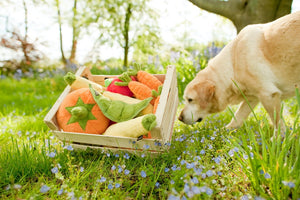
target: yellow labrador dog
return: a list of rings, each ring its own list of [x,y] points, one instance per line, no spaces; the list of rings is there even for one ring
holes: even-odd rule
[[[187,124],[192,124],[200,121],[209,114],[223,111],[228,105],[241,103],[232,120],[227,126],[227,128],[236,128],[241,126],[251,111],[249,104],[253,109],[260,101],[264,107],[276,128],[279,126],[284,130],[284,125],[279,117],[281,106],[281,100],[291,97],[295,95],[295,87],[300,85],[300,11],[285,16],[270,23],[264,24],[249,25],[242,30],[233,41],[226,45],[222,51],[215,57],[209,61],[208,65],[204,70],[200,71],[197,75],[187,86],[184,93],[185,105],[179,117],[180,120]],[[246,101],[240,91],[246,96]]]

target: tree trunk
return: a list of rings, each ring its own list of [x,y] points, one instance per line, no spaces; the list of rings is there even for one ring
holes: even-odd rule
[[[130,23],[130,19],[132,12],[131,7],[132,9],[132,7],[131,3],[129,3],[126,14],[124,26],[123,34],[125,42],[124,49],[124,58],[123,65],[124,67],[128,67],[128,61],[129,45],[129,37]]]
[[[77,0],[74,0],[73,11],[72,28],[73,33],[72,38],[72,46],[70,58],[69,57],[70,62],[74,63],[76,62],[76,58],[77,44],[78,37],[79,33],[78,35],[77,22],[78,24],[77,17]]]
[[[24,54],[25,62],[26,64],[30,64],[30,57],[28,56],[27,49],[28,45],[27,47],[28,41],[27,42],[28,38],[28,12],[27,5],[25,0],[23,0],[24,16],[25,31],[24,36],[24,40],[21,44],[23,53]]]
[[[62,28],[61,15],[60,8],[60,4],[59,0],[56,0],[57,13],[58,17],[59,30],[60,42],[60,49],[63,63],[66,63],[66,60],[63,49],[63,43]]]
[[[225,1],[221,0],[188,0],[192,3],[198,7],[213,13],[215,13],[225,17],[231,20],[235,26],[238,33],[246,26],[250,24],[265,23],[272,21],[276,19],[285,15],[289,14],[291,11],[292,0],[229,0]]]

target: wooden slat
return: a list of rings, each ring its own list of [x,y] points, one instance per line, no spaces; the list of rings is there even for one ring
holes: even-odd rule
[[[162,139],[163,137],[163,130],[162,132],[163,123],[167,123],[163,121],[163,117],[166,111],[167,112],[168,112],[166,108],[168,104],[170,99],[169,92],[171,87],[177,87],[177,85],[172,85],[173,80],[176,79],[176,71],[175,66],[168,66],[167,72],[165,78],[164,85],[163,83],[163,88],[161,93],[160,100],[156,113],[157,121],[157,126],[151,131],[151,135],[153,138],[157,138]]]
[[[54,131],[55,136],[59,138],[61,140],[67,142],[81,143],[82,144],[89,145],[87,144],[93,145],[109,147],[129,148],[132,149],[142,149],[148,146],[149,150],[161,151],[164,150],[169,147],[163,145],[161,140],[149,139],[144,139],[137,141],[137,139],[135,138],[123,137],[109,136],[92,134],[78,133],[63,132],[59,131]]]
[[[119,76],[120,75],[92,75],[92,77],[93,81],[103,86],[104,86],[104,83],[105,79],[111,78],[115,78]],[[163,83],[165,78],[165,74],[154,74],[155,78],[156,77]]]
[[[141,156],[142,154],[146,154],[150,153],[151,157],[153,157],[157,156],[162,153],[167,152],[168,152],[168,150],[164,151],[145,150],[139,150],[127,148],[120,148],[112,147],[94,146],[90,145],[78,144],[73,143],[71,144],[74,149],[77,149],[86,150],[87,148],[96,149],[102,150],[102,153],[106,152],[107,153],[113,152],[114,153],[128,152],[136,155]]]

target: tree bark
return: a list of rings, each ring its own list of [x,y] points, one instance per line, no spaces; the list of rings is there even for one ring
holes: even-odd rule
[[[79,36],[78,32],[77,23],[78,23],[77,18],[77,0],[74,0],[73,8],[73,12],[72,27],[72,45],[70,59],[69,57],[70,62],[75,63],[76,61],[76,56],[77,46],[78,34]]]
[[[66,63],[66,59],[64,54],[63,45],[63,41],[62,28],[61,15],[60,8],[60,4],[59,0],[56,0],[57,13],[58,17],[59,30],[60,42],[60,49],[63,63]]]
[[[208,11],[225,17],[231,20],[235,26],[238,33],[246,26],[250,24],[265,23],[272,21],[278,18],[290,13],[291,11],[292,0],[229,0],[225,1],[221,0],[188,0],[193,4],[200,8]]]
[[[25,0],[23,0],[24,16],[25,31],[24,36],[24,40],[25,41],[21,42],[22,50],[24,55],[25,61],[26,64],[30,64],[30,58],[27,52],[28,42],[28,12],[27,5]]]
[[[128,4],[125,20],[123,34],[125,42],[124,49],[124,58],[123,65],[124,67],[128,67],[128,61],[129,45],[129,37],[130,23],[130,19],[132,12],[131,7],[132,9],[132,5],[130,2],[129,5]]]

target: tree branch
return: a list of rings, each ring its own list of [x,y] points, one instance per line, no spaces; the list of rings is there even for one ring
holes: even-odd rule
[[[235,12],[233,11],[239,11],[247,1],[248,0],[226,0],[228,1],[222,0],[188,0],[192,3],[198,7],[202,9],[206,10],[210,12],[215,13],[230,19],[232,20],[233,17]]]

